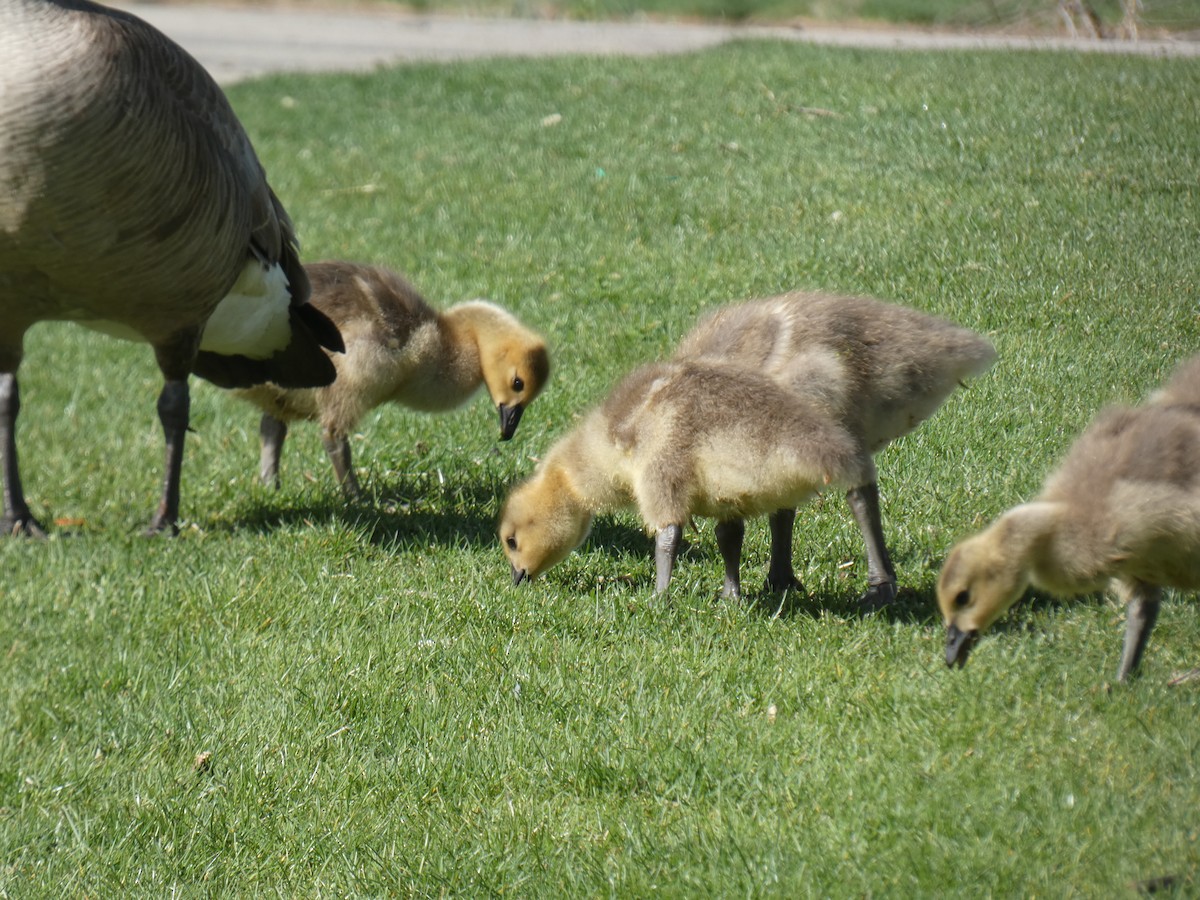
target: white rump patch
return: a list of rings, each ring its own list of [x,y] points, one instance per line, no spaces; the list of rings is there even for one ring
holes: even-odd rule
[[[286,275],[278,264],[266,269],[258,261],[250,260],[237,281],[209,318],[200,343],[200,349],[224,355],[236,354],[256,359],[264,359],[285,348],[291,340],[289,313],[291,299]]]

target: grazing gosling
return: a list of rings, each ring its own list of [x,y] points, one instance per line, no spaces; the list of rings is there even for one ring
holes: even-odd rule
[[[794,292],[724,307],[704,318],[682,341],[674,358],[719,361],[752,369],[807,398],[822,414],[851,434],[866,460],[934,414],[959,383],[990,368],[997,356],[991,342],[966,328],[917,310],[869,298],[818,293]],[[883,534],[876,469],[871,460],[861,481],[850,486],[846,496],[864,540],[868,565],[868,589],[859,602],[869,609],[893,602],[897,591],[896,577]],[[770,514],[771,548],[767,587],[777,591],[801,587],[793,572],[791,556],[795,510],[785,507]],[[740,554],[744,529],[729,522],[718,536],[723,555]]]
[[[0,532],[45,534],[28,506],[19,476],[15,431],[20,405],[18,374],[26,331],[41,320],[73,321],[117,337],[150,343],[164,380],[156,408],[164,434],[165,462],[160,499],[148,531],[174,533],[178,517],[184,441],[190,416],[189,376],[194,373],[225,388],[272,380],[292,387],[327,385],[336,373],[323,348],[340,351],[343,343],[332,323],[307,303],[309,288],[300,263],[292,222],[272,190],[249,139],[220,88],[192,56],[142,19],[83,0],[3,0],[0,4],[0,316],[0,461],[4,473]]]
[[[357,497],[362,492],[352,467],[349,434],[367,412],[388,401],[426,412],[448,411],[464,404],[484,383],[499,413],[501,441],[511,439],[527,406],[540,394],[549,376],[549,358],[544,340],[499,306],[480,300],[458,304],[443,312],[435,311],[403,277],[385,268],[343,261],[326,261],[305,266],[312,289],[311,303],[337,324],[345,342],[345,353],[332,358],[338,376],[331,385],[317,389],[285,389],[271,383],[234,392],[262,409],[260,476],[264,484],[279,485],[279,459],[289,423],[298,420],[319,421],[323,444],[346,496]]]
[[[858,484],[872,463],[851,434],[808,398],[756,373],[741,368],[690,361],[673,361],[643,365],[619,383],[604,402],[552,447],[533,475],[511,492],[500,515],[499,536],[516,585],[542,574],[586,539],[594,514],[635,505],[648,529],[655,532],[656,594],[667,591],[685,524],[692,516],[715,517],[719,534],[732,522],[804,503],[829,484]],[[739,593],[739,559],[724,554],[726,595]]]
[[[1200,589],[1200,405],[1200,360],[1199,356],[1185,363],[1162,390],[1140,407],[1114,407],[1100,413],[1074,444],[1058,470],[1048,477],[1040,494],[1032,501],[1011,509],[984,531],[959,543],[947,558],[938,582],[938,602],[947,628],[946,663],[962,666],[979,636],[1020,598],[1029,585],[1068,597],[1110,588],[1127,604],[1127,625],[1117,679],[1124,680],[1137,671],[1159,610],[1163,588]]]

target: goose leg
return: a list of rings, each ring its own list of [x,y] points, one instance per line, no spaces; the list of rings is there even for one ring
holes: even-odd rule
[[[261,445],[260,462],[260,479],[262,484],[280,489],[279,463],[283,443],[289,430],[286,423],[264,413],[260,422],[260,441]]]
[[[361,498],[361,490],[352,466],[350,445],[348,437],[344,435],[336,435],[331,431],[325,428],[322,435],[323,446],[333,466],[336,477],[343,490],[345,496],[349,499],[356,500]]]
[[[740,566],[745,530],[744,520],[735,519],[718,522],[715,528],[716,541],[724,563],[724,580],[722,594],[725,598],[737,599],[741,598],[740,579]]]
[[[165,442],[165,461],[162,493],[160,503],[146,533],[152,535],[167,531],[173,534],[178,534],[177,522],[179,513],[180,488],[184,442],[190,416],[190,394],[186,378],[179,380],[169,379],[165,382],[157,402],[158,415],[164,432]]]
[[[0,519],[0,528],[4,534],[25,534],[36,537],[45,537],[44,529],[33,516],[26,502],[20,480],[15,437],[15,425],[20,406],[18,385],[15,373],[0,373],[0,455],[3,467],[3,515]]]
[[[1118,680],[1125,681],[1130,676],[1136,673],[1158,615],[1161,601],[1161,589],[1149,585],[1139,584],[1132,591],[1127,606],[1127,623],[1123,649],[1118,676]]]
[[[888,553],[883,534],[877,482],[870,483],[850,489],[846,496],[865,542],[868,564],[868,590],[860,599],[860,604],[867,609],[879,609],[892,603],[896,595],[896,575]]]
[[[794,573],[791,557],[795,516],[795,509],[779,509],[768,517],[771,536],[771,548],[767,584],[767,588],[771,591],[779,593],[789,590],[804,591],[803,586]]]
[[[682,542],[682,524],[672,524],[660,528],[657,533],[655,547],[656,576],[655,595],[666,594],[672,575],[674,564]]]

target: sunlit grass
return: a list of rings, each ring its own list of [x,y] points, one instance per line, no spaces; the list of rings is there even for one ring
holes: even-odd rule
[[[695,55],[651,60],[514,61],[404,67],[371,75],[265,79],[230,92],[313,260],[338,255],[397,267],[437,303],[489,295],[547,334],[556,372],[511,444],[499,445],[485,400],[442,418],[383,408],[363,422],[353,448],[371,503],[344,505],[313,428],[296,427],[284,455],[280,493],[257,485],[257,414],[198,381],[184,475],[184,531],[176,541],[138,538],[155,499],[162,446],[153,405],[159,382],[149,350],[58,324],[29,334],[19,435],[27,490],[36,515],[61,524],[49,542],[0,542],[0,893],[12,896],[319,895],[736,896],[1108,895],[1168,875],[1185,895],[1197,885],[1198,689],[1166,681],[1195,664],[1200,632],[1189,598],[1167,603],[1138,683],[1113,687],[1123,616],[1110,601],[1031,602],[982,643],[963,672],[945,670],[931,589],[949,544],[1035,490],[1045,472],[1102,404],[1139,399],[1200,342],[1197,303],[1198,62],[1052,55],[890,54],[747,42]],[[491,524],[506,487],[625,370],[667,351],[702,308],[797,286],[858,291],[909,303],[989,333],[1002,354],[997,366],[879,459],[887,529],[904,589],[896,610],[863,619],[852,602],[865,585],[864,553],[846,505],[835,495],[802,512],[795,563],[811,595],[785,604],[752,590],[744,605],[716,600],[721,570],[708,522],[691,535],[667,603],[653,599],[650,545],[631,515],[603,518],[584,547],[535,585],[512,588]],[[746,585],[756,586],[766,565],[765,526],[748,527]]]

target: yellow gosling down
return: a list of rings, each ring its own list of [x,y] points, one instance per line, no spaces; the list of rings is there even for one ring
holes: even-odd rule
[[[235,393],[262,409],[260,476],[264,484],[279,486],[279,459],[289,423],[300,420],[319,422],[323,444],[346,496],[357,497],[362,492],[352,467],[349,436],[365,414],[384,403],[394,403],[420,411],[441,412],[460,407],[484,384],[499,414],[500,440],[512,439],[525,409],[540,393],[549,377],[550,361],[544,340],[499,306],[478,299],[437,311],[403,277],[385,268],[344,261],[325,261],[305,266],[313,289],[311,302],[337,325],[345,340],[345,353],[331,358],[338,375],[333,384],[322,388],[289,390],[269,383]]]
[[[848,432],[867,460],[932,415],[960,383],[987,370],[997,358],[992,344],[979,334],[948,321],[910,308],[869,298],[819,293],[794,292],[720,308],[706,317],[682,341],[674,358],[725,362],[750,368],[803,396],[824,416]],[[868,610],[892,603],[897,591],[896,576],[884,538],[876,472],[873,462],[864,471],[863,480],[850,485],[846,496],[865,543],[868,567],[868,589],[859,602]],[[766,587],[778,591],[800,587],[791,564],[795,509],[781,508],[770,515],[771,551]]]
[[[742,368],[690,361],[669,361],[642,366],[619,383],[605,401],[551,448],[532,476],[513,490],[500,513],[499,537],[516,585],[540,575],[560,561],[586,538],[595,514],[635,506],[648,529],[655,534],[656,594],[668,589],[685,522],[694,517],[714,517],[725,569],[724,594],[739,596],[740,536],[742,519],[805,503],[828,485],[860,484],[872,463],[850,433],[804,395],[784,389],[773,380]]]
[[[1034,500],[1011,509],[984,531],[959,543],[951,552],[938,579],[938,602],[947,628],[946,663],[962,667],[980,634],[1008,610],[1031,585],[1061,596],[1075,596],[1110,588],[1127,606],[1127,625],[1117,679],[1124,680],[1137,671],[1159,611],[1163,588],[1200,589],[1200,360],[1199,356],[1182,365],[1165,387],[1139,407],[1113,407],[1101,412],[1078,439]]]
[[[327,385],[336,373],[322,347],[340,351],[342,342],[331,322],[306,303],[309,290],[298,256],[292,223],[272,191],[247,136],[219,87],[192,57],[156,29],[132,15],[80,0],[5,0],[0,5],[0,235],[0,457],[3,463],[4,499],[0,528],[7,533],[44,534],[26,503],[18,471],[15,426],[20,404],[17,378],[26,330],[41,320],[75,321],[113,336],[150,343],[165,381],[156,406],[167,446],[161,498],[148,530],[152,532],[176,530],[184,440],[190,411],[189,375],[194,373],[224,387],[245,386],[268,379],[292,386]]]

